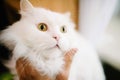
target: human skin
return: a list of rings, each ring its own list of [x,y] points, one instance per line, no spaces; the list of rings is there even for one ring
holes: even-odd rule
[[[28,60],[23,58],[24,57],[20,58],[19,58],[16,63],[16,68],[19,78],[19,80],[53,80],[51,78],[46,75],[42,75],[42,73],[41,73],[36,70],[35,69],[32,65],[33,64],[30,64]],[[72,61],[73,57],[75,54],[77,50],[78,49],[74,48],[69,51],[65,53],[67,54],[64,56],[65,66],[64,64],[64,69],[56,76],[56,80],[68,80],[69,73],[70,67],[70,65]]]
[[[66,53],[65,57],[64,58],[65,63],[63,71],[62,71],[56,76],[56,80],[68,80],[69,73],[70,67],[73,57],[77,51],[77,49],[75,48],[73,49],[72,49]]]

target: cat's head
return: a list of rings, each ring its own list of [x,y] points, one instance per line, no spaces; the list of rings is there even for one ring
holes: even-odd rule
[[[75,37],[73,36],[72,35],[74,27],[74,23],[71,21],[70,16],[68,13],[62,14],[54,12],[41,8],[37,8],[33,7],[31,3],[27,0],[21,0],[20,6],[21,8],[20,12],[21,16],[22,16],[20,21],[19,21],[11,27],[11,28],[16,35],[20,37],[17,37],[22,40],[20,41],[24,41],[22,42],[30,47],[39,47],[47,50],[48,49],[57,48],[63,51],[64,51],[68,50],[71,43],[69,41],[69,37]]]

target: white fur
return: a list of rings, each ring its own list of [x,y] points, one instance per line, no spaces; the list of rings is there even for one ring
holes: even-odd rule
[[[69,15],[52,12],[51,11],[40,8],[35,8],[27,1],[29,0],[21,0],[21,14],[22,16],[21,20],[10,26],[9,27],[9,28],[1,32],[0,41],[6,45],[9,49],[13,50],[13,52],[15,60],[16,60],[21,57],[24,57],[28,59],[38,71],[42,71],[43,73],[43,75],[47,75],[53,78],[53,80],[54,80],[55,76],[62,70],[64,63],[63,59],[65,52],[70,50],[72,48],[78,48],[77,54],[74,57],[73,62],[72,62],[70,71],[69,80],[105,80],[104,73],[101,64],[97,55],[93,47],[74,30],[74,25],[72,21],[70,20]],[[39,23],[43,23],[47,24],[48,28],[49,29],[45,32],[40,31],[37,27],[37,26]],[[67,32],[65,33],[60,32],[60,28],[63,26],[67,26],[66,27]],[[52,35],[56,35],[60,37],[59,41],[58,42],[52,37],[54,36]],[[60,48],[55,47],[55,46],[57,43],[59,43],[58,44]]]

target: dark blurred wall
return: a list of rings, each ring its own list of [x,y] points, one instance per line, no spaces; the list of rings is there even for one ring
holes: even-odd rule
[[[0,0],[0,30],[4,29],[6,25],[7,26],[9,23],[9,22],[6,15],[8,15],[6,13],[6,9],[5,5],[4,0]]]
[[[20,18],[20,14],[19,16],[18,11],[16,11],[11,7],[7,4],[6,5],[5,0],[0,0],[0,31],[5,29],[6,28],[8,27],[6,26],[13,24],[14,22],[19,20]],[[6,60],[10,60],[9,59],[11,55],[9,50],[1,44],[0,45],[0,74],[4,73],[2,72],[6,72],[9,70],[3,66],[2,61]]]

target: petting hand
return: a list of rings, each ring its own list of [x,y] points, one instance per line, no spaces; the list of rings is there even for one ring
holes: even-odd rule
[[[19,80],[52,80],[52,79],[45,75],[44,77],[41,73],[40,75],[40,72],[39,72],[33,68],[32,64],[30,64],[30,63],[27,59],[21,58],[19,58],[16,63],[16,68],[19,78]],[[63,71],[59,73],[56,77],[56,80],[68,80],[69,71],[70,67],[73,57],[77,51],[77,49],[73,48],[75,49],[72,49],[66,53],[65,57],[64,58],[65,63]]]
[[[48,76],[44,75],[44,76],[41,74],[36,70],[34,68],[32,65],[33,64],[29,64],[31,63],[26,59],[22,58],[19,58],[16,63],[16,69],[18,74],[19,80],[51,80]]]
[[[70,67],[73,57],[77,51],[77,49],[75,48],[73,49],[72,49],[66,53],[65,58],[64,56],[65,63],[63,71],[58,74],[56,78],[56,80],[68,80],[69,73]]]

